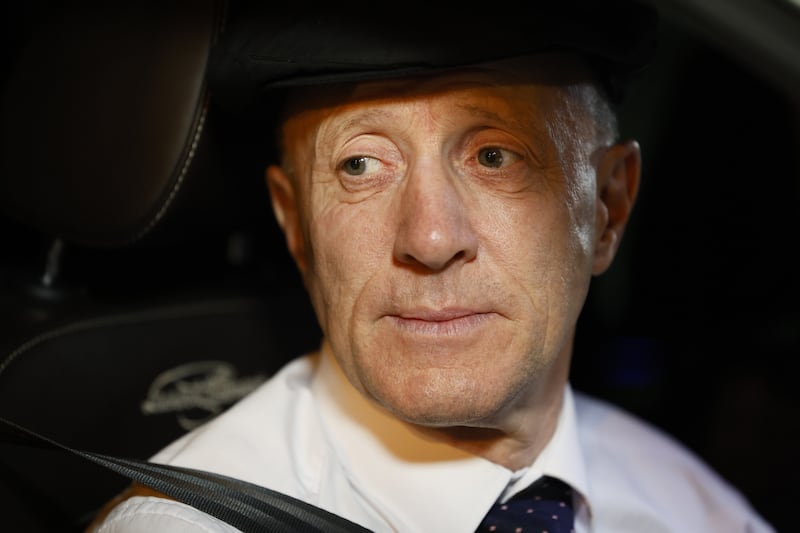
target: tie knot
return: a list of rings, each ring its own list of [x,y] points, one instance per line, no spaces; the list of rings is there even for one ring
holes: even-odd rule
[[[496,533],[574,533],[574,517],[572,505],[572,488],[560,480],[547,476],[543,476],[505,503],[495,503],[478,528],[477,533],[491,532]]]

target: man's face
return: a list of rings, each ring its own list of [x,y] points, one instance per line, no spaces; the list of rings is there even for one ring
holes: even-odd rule
[[[595,250],[605,219],[590,158],[596,148],[589,119],[561,88],[523,80],[503,70],[475,70],[424,81],[384,81],[361,84],[306,111],[293,113],[284,126],[284,145],[289,163],[288,178],[275,167],[269,171],[276,208],[330,347],[346,375],[358,389],[404,420],[428,426],[476,425],[490,427],[544,390],[561,390],[566,379],[573,331],[593,272],[601,270]]]

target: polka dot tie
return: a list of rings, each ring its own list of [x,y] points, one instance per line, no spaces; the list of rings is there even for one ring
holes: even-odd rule
[[[506,503],[496,503],[490,510],[476,531],[476,533],[492,532],[497,533],[574,533],[574,516],[572,506],[572,489],[566,483],[554,478],[544,476],[516,495]]]

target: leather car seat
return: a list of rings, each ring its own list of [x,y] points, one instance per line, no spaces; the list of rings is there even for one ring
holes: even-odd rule
[[[209,54],[225,22],[226,6],[218,0],[64,4],[53,2],[24,4],[12,9],[0,113],[2,144],[0,151],[0,236],[4,244],[0,259],[0,416],[69,445],[111,455],[146,458],[177,436],[227,408],[293,357],[318,345],[318,327],[270,211],[262,173],[268,152],[262,124],[228,116],[216,107],[206,79]],[[10,531],[80,531],[103,503],[126,485],[128,480],[75,458],[4,443],[0,448],[0,501],[4,507],[3,528]]]

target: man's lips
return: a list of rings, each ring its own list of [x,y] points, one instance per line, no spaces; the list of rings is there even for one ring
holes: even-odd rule
[[[498,315],[493,312],[479,311],[453,308],[436,310],[428,309],[410,310],[388,315],[387,316],[396,327],[406,332],[418,335],[446,337],[464,336],[473,333],[484,325],[484,324]]]
[[[466,309],[449,308],[445,309],[423,309],[399,312],[396,316],[402,319],[418,320],[436,322],[442,322],[450,320],[455,320],[472,315],[483,314],[482,312]]]

